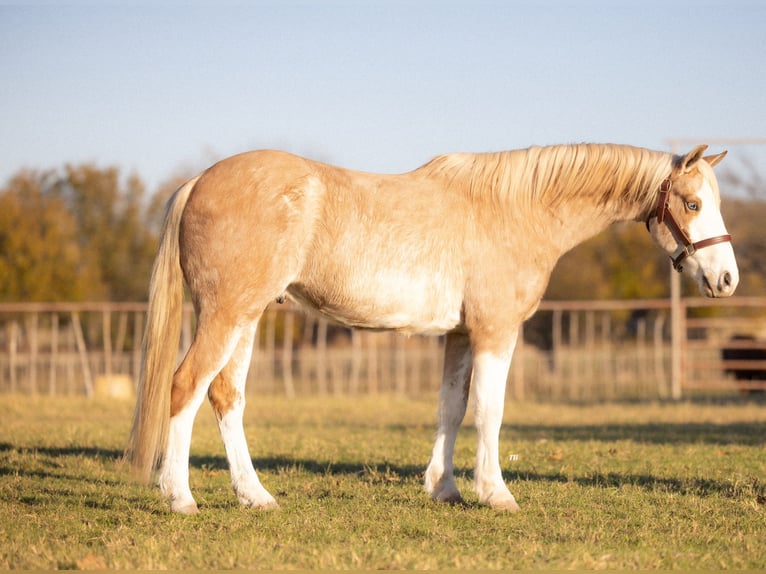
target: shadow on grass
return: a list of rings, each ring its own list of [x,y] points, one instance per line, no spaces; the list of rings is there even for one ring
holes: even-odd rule
[[[505,438],[510,432],[511,437],[518,439],[535,440],[545,439],[579,441],[614,441],[629,440],[641,443],[660,444],[703,444],[757,446],[766,444],[766,422],[738,422],[723,424],[701,423],[658,423],[587,425],[509,425],[504,428]]]
[[[506,425],[503,429],[503,441],[525,440],[594,441],[612,442],[626,440],[650,444],[699,444],[761,446],[766,444],[766,422],[740,422],[717,424],[691,422],[687,423],[668,423],[585,425]],[[741,484],[696,477],[679,478],[627,472],[566,476],[554,473],[519,472],[505,471],[504,476],[509,482],[524,481],[559,483],[571,482],[584,487],[603,488],[637,487],[647,491],[668,492],[684,495],[737,497],[753,495],[760,505],[766,501],[766,482],[755,480]],[[71,457],[80,457],[99,461],[104,464],[120,464],[123,457],[122,450],[88,446],[18,446],[4,441],[0,446],[0,476],[24,475],[38,480],[57,479],[93,481],[86,471],[61,463],[56,459]],[[399,480],[422,481],[427,459],[420,465],[405,465],[386,462],[384,453],[382,460],[341,462],[280,456],[256,458],[254,463],[258,471],[266,471],[278,475],[292,472],[334,476],[353,476],[379,485]],[[223,455],[191,455],[190,462],[192,468],[228,472],[228,463]],[[401,434],[410,431],[408,426],[394,425],[380,429],[381,433]],[[13,452],[24,457],[35,456],[36,464],[26,467],[23,462],[12,462]],[[116,487],[125,484],[119,479],[101,477],[97,482],[108,487]],[[471,478],[470,469],[460,469],[459,475]],[[126,479],[130,475],[126,466]]]
[[[558,473],[544,473],[520,470],[504,472],[504,479],[509,482],[571,483],[587,488],[618,489],[624,487],[636,487],[646,491],[705,497],[718,496],[734,499],[754,499],[758,505],[766,505],[766,482],[755,476],[736,481],[693,477],[663,477],[645,473],[613,472],[569,476]],[[352,477],[375,484],[386,484],[413,481],[422,482],[425,465],[403,465],[387,462],[337,462],[318,459],[300,459],[281,456],[256,458],[253,462],[257,470],[274,473],[277,477],[271,479],[272,487],[278,487],[278,475],[295,473],[337,477]],[[26,469],[0,459],[0,476],[19,475],[41,480],[92,482],[111,489],[123,489],[127,483],[118,479],[93,479],[88,473],[62,469],[59,465],[43,464],[34,469]],[[7,443],[0,443],[0,455],[9,451],[36,453],[53,458],[70,456],[97,457],[106,462],[119,463],[124,455],[121,451],[88,447],[69,446],[65,447],[19,448]],[[224,456],[191,455],[190,462],[192,468],[228,472],[228,464]],[[54,493],[51,489],[60,489],[59,498],[71,498],[71,487],[47,485],[40,494],[21,496],[15,500],[27,505],[44,504]],[[129,503],[153,512],[163,512],[152,506],[147,506],[140,494],[122,492],[118,498],[121,504]],[[83,501],[76,496],[72,504],[101,508],[105,510],[112,509],[116,502],[97,498]],[[472,472],[466,468],[456,469],[456,475],[470,479]],[[480,505],[468,502],[461,505],[470,508]],[[236,504],[227,502],[226,508]]]
[[[636,474],[619,472],[595,473],[584,476],[566,476],[562,474],[548,474],[532,472],[504,472],[504,478],[511,483],[525,481],[559,483],[570,483],[589,488],[617,489],[630,486],[640,488],[645,491],[669,493],[685,496],[689,495],[702,497],[719,496],[735,499],[746,497],[754,497],[759,505],[766,504],[766,483],[755,476],[735,481],[725,481],[696,477],[677,478],[673,477],[660,477],[649,474]]]
[[[293,472],[332,476],[351,475],[377,477],[393,476],[404,479],[422,477],[425,469],[425,463],[421,465],[402,465],[385,462],[341,462],[316,459],[303,459],[278,456],[274,457],[261,457],[253,459],[253,463],[257,471],[267,471],[273,473]],[[224,456],[191,455],[190,460],[191,466],[210,470],[227,471],[229,466]]]
[[[503,475],[505,480],[511,484],[524,481],[558,483],[573,483],[583,487],[596,488],[619,488],[625,486],[634,486],[647,491],[664,492],[682,495],[711,496],[723,496],[729,498],[739,498],[743,496],[755,496],[759,504],[766,504],[766,482],[755,477],[737,482],[694,477],[684,478],[660,477],[649,474],[641,474],[610,472],[569,477],[559,473],[515,472],[505,471]],[[265,457],[252,460],[258,471],[267,471],[276,474],[295,471],[304,473],[336,477],[355,476],[361,479],[380,483],[409,479],[422,481],[426,465],[400,465],[388,463],[341,463],[318,460],[296,459],[285,457]],[[211,470],[227,471],[228,467],[224,457],[204,457],[192,457],[190,464]],[[465,468],[456,470],[456,475],[470,479],[472,471]]]
[[[0,443],[0,454],[11,451],[15,451],[21,454],[39,454],[54,457],[80,456],[88,458],[96,458],[113,461],[122,459],[124,453],[120,450],[89,446],[68,446],[64,447],[48,446],[33,447],[27,446],[20,447],[6,442]]]

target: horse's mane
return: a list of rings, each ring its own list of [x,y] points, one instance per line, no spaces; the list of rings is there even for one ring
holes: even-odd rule
[[[450,154],[438,156],[420,169],[429,175],[446,178],[453,185],[459,185],[475,198],[489,195],[498,201],[511,200],[521,205],[542,204],[552,208],[570,199],[589,200],[601,205],[635,203],[648,210],[663,180],[671,174],[673,156],[667,153],[629,146],[610,144],[578,144],[538,147],[504,152],[475,154]]]

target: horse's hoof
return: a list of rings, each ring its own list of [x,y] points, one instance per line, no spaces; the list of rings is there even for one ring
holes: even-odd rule
[[[258,504],[248,504],[247,507],[257,510],[262,511],[275,511],[280,509],[279,504],[274,500],[272,500],[267,502]]]
[[[463,499],[461,495],[458,491],[448,491],[446,490],[440,493],[435,493],[432,495],[432,499],[437,502],[441,503],[452,504],[463,504]]]
[[[198,514],[199,510],[196,503],[192,502],[184,505],[179,505],[171,504],[171,511],[175,513],[187,515],[191,515]]]
[[[511,494],[510,497],[505,497],[494,500],[492,498],[488,503],[491,508],[495,510],[499,510],[511,512],[516,512],[520,510],[520,507],[513,496]]]
[[[269,511],[277,510],[280,508],[278,502],[272,497],[263,499],[257,500],[259,499],[240,498],[240,502],[243,507],[256,510]]]
[[[463,503],[463,499],[453,480],[443,478],[434,482],[426,480],[425,490],[431,495],[432,500],[442,503],[455,504]]]

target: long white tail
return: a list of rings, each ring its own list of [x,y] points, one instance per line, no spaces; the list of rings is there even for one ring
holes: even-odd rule
[[[142,359],[133,424],[128,446],[126,450],[126,458],[133,466],[142,480],[148,482],[158,464],[167,439],[169,419],[172,380],[177,361],[180,336],[183,298],[183,278],[179,255],[179,230],[182,214],[192,190],[198,178],[194,178],[178,189],[168,203],[158,251],[151,276],[147,322],[142,345]]]

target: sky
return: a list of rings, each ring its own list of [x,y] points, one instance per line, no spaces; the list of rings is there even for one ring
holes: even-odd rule
[[[29,2],[14,4],[0,0],[0,186],[21,169],[58,169],[65,165],[90,162],[140,176],[151,191],[174,175],[191,175],[228,155],[259,148],[278,148],[353,169],[389,173],[410,171],[440,153],[493,151],[559,143],[610,142],[667,150],[670,138],[697,138],[766,137],[766,3],[762,0],[702,0],[378,1],[348,0],[220,2]]]

